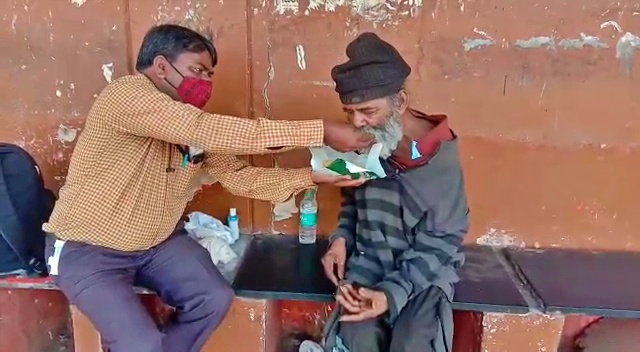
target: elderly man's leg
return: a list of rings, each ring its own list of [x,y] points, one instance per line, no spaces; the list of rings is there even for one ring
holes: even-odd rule
[[[162,352],[162,334],[134,291],[133,286],[134,275],[139,263],[141,253],[130,253],[115,251],[100,247],[67,241],[61,249],[54,251],[54,241],[48,237],[45,251],[51,265],[50,270],[55,282],[71,303],[87,316],[101,335],[102,341],[110,352]]]
[[[207,250],[185,234],[177,233],[163,243],[152,249],[148,260],[139,270],[137,279],[140,284],[157,292],[163,301],[167,304],[175,307],[176,311],[172,321],[167,327],[163,342],[164,351],[179,352],[199,352],[211,334],[222,321],[230,307],[234,294],[228,283],[214,265]]]
[[[361,322],[347,322],[340,323],[339,330],[339,336],[350,352],[388,352],[390,335],[390,329],[386,323],[381,319],[372,319]]]
[[[401,312],[394,325],[392,335],[390,352],[413,352],[417,351],[426,352],[434,351],[433,346],[438,329],[438,321],[437,317],[438,309],[438,303],[444,293],[438,287],[432,287],[419,294],[408,302]]]

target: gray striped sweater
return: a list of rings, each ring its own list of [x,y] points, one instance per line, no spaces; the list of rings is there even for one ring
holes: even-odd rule
[[[427,164],[401,173],[393,172],[386,178],[368,182],[364,186],[344,192],[344,197],[337,230],[331,237],[331,241],[345,237],[349,254],[346,271],[346,281],[380,290],[386,294],[389,305],[388,320],[392,324],[410,299],[432,285],[440,287],[450,302],[453,298],[453,284],[458,281],[457,271],[463,262],[463,255],[459,250],[469,226],[469,211],[465,194],[463,176],[458,154],[457,139],[447,142],[443,142],[438,151]],[[326,345],[330,346],[336,330],[331,320],[325,330]]]

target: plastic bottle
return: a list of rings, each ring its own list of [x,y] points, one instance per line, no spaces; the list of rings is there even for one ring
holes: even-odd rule
[[[236,208],[230,208],[228,218],[227,217],[228,225],[229,229],[230,227],[232,237],[237,239],[239,236],[239,226],[237,212]]]
[[[300,216],[299,239],[299,243],[304,244],[312,244],[316,242],[317,232],[317,219],[318,205],[316,199],[316,188],[307,190],[301,203],[300,204]]]

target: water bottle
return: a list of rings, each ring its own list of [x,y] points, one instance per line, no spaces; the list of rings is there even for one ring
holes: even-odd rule
[[[317,230],[317,217],[318,205],[316,199],[316,188],[307,190],[300,205],[300,215],[299,238],[299,243],[304,244],[312,244],[316,242]]]
[[[232,237],[236,240],[239,238],[239,223],[236,208],[230,208],[228,217],[227,220],[229,229],[230,227]]]

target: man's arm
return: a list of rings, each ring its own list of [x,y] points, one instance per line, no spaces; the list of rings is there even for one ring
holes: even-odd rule
[[[304,189],[314,186],[311,176],[311,168],[293,169],[263,168],[251,166],[234,156],[222,154],[207,154],[203,166],[207,172],[215,178],[226,190],[235,195],[256,199],[275,202],[283,202]]]
[[[469,228],[469,212],[462,184],[460,188],[452,187],[434,208],[428,210],[420,221],[414,226],[415,238],[412,247],[401,254],[397,260],[397,270],[387,274],[381,282],[375,285],[374,289],[383,291],[387,298],[388,307],[391,321],[395,320],[402,309],[412,296],[433,285],[444,269],[452,264],[459,254],[459,249]]]
[[[341,209],[339,214],[338,227],[330,237],[329,241],[332,242],[339,238],[344,238],[346,241],[347,250],[350,251],[355,243],[355,236],[357,220],[357,210],[354,197],[354,188],[342,188],[341,192],[343,200],[342,199]]]
[[[104,112],[98,112],[99,116],[104,117],[105,122],[120,132],[163,140],[175,144],[198,147],[212,153],[231,154],[259,154],[279,152],[284,148],[299,147],[319,147],[323,145],[324,128],[322,120],[296,121],[282,121],[263,119],[251,119],[206,113],[190,105],[175,101],[155,88],[151,82],[125,78],[124,80],[116,81],[103,92],[92,109],[104,109]]]

